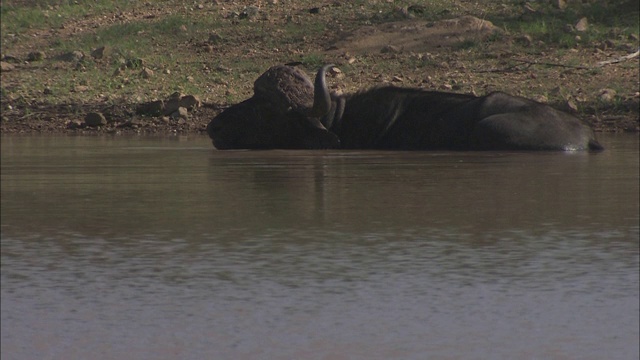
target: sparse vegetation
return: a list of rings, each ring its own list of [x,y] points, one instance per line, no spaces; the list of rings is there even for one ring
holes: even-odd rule
[[[254,80],[271,65],[299,61],[310,74],[324,63],[337,63],[342,71],[341,79],[329,79],[333,89],[352,91],[382,83],[482,94],[494,90],[535,98],[544,96],[550,103],[561,106],[569,100],[576,102],[581,113],[603,130],[638,130],[638,59],[597,68],[597,62],[627,55],[638,49],[638,12],[636,0],[592,0],[571,3],[564,9],[555,8],[550,2],[437,0],[429,2],[368,0],[346,2],[320,1],[258,1],[210,2],[95,0],[3,0],[1,8],[1,53],[4,61],[13,65],[14,70],[2,71],[1,102],[3,132],[20,119],[49,119],[45,128],[106,106],[134,106],[139,103],[164,98],[176,91],[197,95],[211,107],[191,119],[198,124],[184,131],[199,130],[221,107],[244,100],[251,95]],[[364,52],[334,45],[352,36],[357,29],[377,29],[391,22],[419,22],[442,20],[469,15],[493,22],[501,30],[481,39],[467,37],[446,45],[427,43],[421,48],[404,48],[400,45],[387,52],[379,51],[383,46],[396,44],[375,44],[377,50]],[[616,89],[616,97],[607,104],[597,96],[602,87]],[[608,116],[624,119],[615,126],[603,121]],[[586,29],[576,30],[576,25],[583,17],[589,21]],[[29,60],[29,53],[42,52],[43,60]],[[106,47],[103,55],[91,54],[100,47]],[[66,111],[66,104],[74,104],[74,113]],[[406,36],[420,35],[409,31]]]

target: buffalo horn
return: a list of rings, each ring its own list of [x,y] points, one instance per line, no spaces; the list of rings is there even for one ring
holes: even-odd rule
[[[325,76],[325,72],[329,69],[334,67],[336,65],[328,64],[319,69],[315,79],[314,90],[314,101],[313,106],[309,114],[312,117],[320,117],[326,114],[330,110],[331,106],[331,99],[329,91],[326,83]]]

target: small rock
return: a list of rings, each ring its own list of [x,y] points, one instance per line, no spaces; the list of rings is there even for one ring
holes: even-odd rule
[[[565,0],[554,0],[553,3],[554,6],[559,9],[562,10],[566,9],[567,5],[567,4]]]
[[[85,85],[77,85],[72,89],[76,92],[85,92],[89,90],[89,86]]]
[[[520,36],[515,39],[516,41],[517,42],[526,47],[528,47],[532,45],[533,41],[532,37],[530,35],[526,34],[521,36]]]
[[[81,51],[76,51],[78,50],[66,53],[65,53],[57,57],[58,60],[69,62],[78,62],[82,60],[85,56],[83,52]]]
[[[83,128],[85,125],[86,124],[78,120],[72,120],[67,123],[67,128],[70,129],[74,129]]]
[[[444,84],[439,87],[443,90],[452,90],[453,88],[453,86],[449,84]]]
[[[154,73],[151,69],[145,68],[144,67],[140,74],[143,78],[147,79],[151,78],[154,74]]]
[[[107,121],[105,117],[102,113],[95,112],[91,112],[86,115],[85,120],[84,122],[86,126],[92,127],[103,126],[107,124]]]
[[[1,59],[3,62],[14,63],[19,64],[23,62],[18,58],[14,56],[8,55],[2,55]]]
[[[91,52],[91,56],[95,59],[101,59],[111,54],[112,49],[106,46],[102,46],[95,49]]]
[[[386,45],[381,49],[381,53],[397,53],[401,52],[401,49],[399,47],[392,45]]]
[[[256,6],[247,6],[239,15],[240,20],[241,19],[248,18],[253,18],[257,17],[260,11],[258,7]]]
[[[41,51],[33,51],[35,52],[30,52],[27,56],[27,61],[31,62],[36,61],[40,61],[44,59],[45,57],[45,53]]]
[[[185,95],[177,91],[169,95],[168,99],[174,99],[178,100]]]
[[[328,75],[329,75],[334,78],[339,79],[343,79],[345,76],[343,72],[338,68],[337,67],[333,67],[328,71]]]
[[[187,119],[188,117],[188,111],[187,109],[183,107],[179,107],[176,111],[171,114],[171,118],[176,119]]]
[[[201,106],[201,102],[199,98],[197,96],[191,95],[187,95],[182,97],[181,96],[179,103],[180,107],[184,107],[188,110],[192,110],[193,109]]]
[[[579,32],[584,32],[588,30],[588,21],[586,17],[583,17],[577,22],[575,26],[575,30]]]
[[[15,67],[14,65],[7,62],[2,61],[1,63],[0,61],[0,71],[4,72],[6,71],[10,71],[15,69]]]
[[[232,69],[223,66],[219,66],[215,68],[215,71],[223,73],[231,73],[232,71]]]
[[[541,94],[534,97],[533,96],[533,100],[534,100],[540,103],[546,103],[548,102],[548,98],[544,95]]]
[[[400,18],[409,19],[413,18],[416,16],[414,14],[410,13],[408,7],[396,7],[395,12],[396,10],[396,12]]]
[[[600,90],[599,95],[599,99],[604,102],[611,102],[615,99],[617,92],[614,90],[609,88],[605,88]]]
[[[135,129],[139,128],[142,124],[141,121],[135,118],[132,118],[118,125],[117,124],[117,128],[128,128]]]
[[[572,113],[576,113],[578,112],[578,108],[574,101],[570,99],[568,101],[567,99],[563,105],[564,109],[564,110]]]

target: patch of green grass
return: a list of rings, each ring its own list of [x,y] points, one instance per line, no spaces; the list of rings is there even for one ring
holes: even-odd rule
[[[537,4],[537,12],[524,17],[514,14],[513,18],[502,18],[492,19],[495,23],[511,32],[530,35],[535,41],[542,41],[547,44],[556,45],[562,48],[570,48],[582,43],[589,43],[611,39],[612,35],[625,36],[638,33],[640,26],[637,21],[639,12],[636,1],[619,0],[603,1],[590,2],[585,4],[570,2],[568,7],[562,11],[554,8],[549,4]],[[572,27],[582,18],[586,18],[588,22],[588,27],[586,31],[578,32]]]
[[[188,29],[192,26],[191,22],[183,16],[179,15],[171,15],[156,21],[145,21],[143,20],[124,23],[119,23],[97,29],[94,33],[86,34],[80,37],[62,42],[58,39],[53,39],[51,45],[61,51],[71,51],[80,49],[85,50],[100,46],[111,46],[124,53],[129,52],[134,52],[143,54],[147,54],[154,51],[154,46],[160,43],[170,43],[183,41],[187,39],[190,33]]]
[[[304,65],[306,67],[310,69],[317,69],[328,62],[328,60],[326,60],[325,56],[321,55],[322,54],[312,53],[314,54],[309,54],[302,57],[301,61]]]
[[[29,29],[59,28],[64,22],[75,19],[79,19],[90,14],[97,14],[107,12],[112,12],[123,6],[131,7],[143,5],[144,1],[108,0],[68,0],[64,1],[58,0],[45,0],[17,1],[5,0],[0,8],[1,30],[3,34],[12,33],[21,33]]]

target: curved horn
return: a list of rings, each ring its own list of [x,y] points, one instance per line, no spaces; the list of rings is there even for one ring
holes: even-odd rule
[[[327,70],[336,66],[332,64],[328,64],[319,69],[315,79],[314,88],[314,101],[312,109],[310,111],[309,115],[313,117],[320,117],[326,114],[330,110],[331,106],[331,99],[325,78],[325,74]]]

